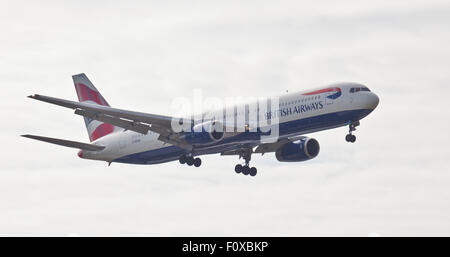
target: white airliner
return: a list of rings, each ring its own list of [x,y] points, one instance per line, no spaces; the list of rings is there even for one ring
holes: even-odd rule
[[[357,83],[340,83],[317,89],[285,94],[281,96],[267,98],[267,103],[250,102],[203,113],[199,116],[183,117],[172,117],[112,108],[90,81],[84,73],[72,76],[75,86],[79,102],[35,94],[28,97],[75,110],[75,114],[83,116],[85,121],[91,143],[84,143],[32,135],[22,135],[26,137],[63,146],[81,149],[78,153],[79,158],[105,161],[110,164],[114,162],[134,164],[154,164],[178,160],[182,164],[198,167],[202,164],[199,156],[208,154],[235,155],[246,162],[235,165],[235,172],[247,175],[256,176],[257,168],[249,166],[252,154],[274,152],[277,160],[281,162],[299,162],[313,159],[319,154],[320,146],[316,139],[303,136],[305,134],[349,125],[349,133],[345,138],[347,142],[355,143],[356,137],[352,133],[360,123],[359,121],[373,111],[379,103],[379,98],[365,86]]]

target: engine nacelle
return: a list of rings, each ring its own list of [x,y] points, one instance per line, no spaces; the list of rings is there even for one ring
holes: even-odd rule
[[[300,140],[288,143],[280,147],[276,152],[276,157],[278,161],[283,162],[299,162],[309,160],[314,158],[318,155],[320,150],[320,146],[317,140],[313,138],[305,138]]]
[[[192,127],[192,131],[185,134],[184,138],[187,143],[195,145],[204,145],[214,143],[219,141],[224,138],[224,131],[223,124],[217,121],[208,121],[203,123],[197,124]]]

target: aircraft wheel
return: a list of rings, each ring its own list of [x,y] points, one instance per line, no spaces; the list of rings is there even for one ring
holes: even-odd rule
[[[241,164],[237,164],[235,167],[235,172],[237,173],[241,173],[243,169],[243,166]]]
[[[183,156],[180,156],[179,160],[180,164],[185,164],[187,160],[187,157],[185,155],[181,155]]]
[[[196,167],[200,167],[202,162],[200,158],[195,158],[193,162],[193,165]]]
[[[243,166],[242,173],[242,174],[247,175],[249,175],[250,171],[250,168],[247,166]]]
[[[249,172],[250,176],[253,176],[251,177],[256,176],[257,172],[257,169],[255,167],[251,167],[253,168],[250,168]]]
[[[351,135],[350,142],[353,143],[356,141],[356,136],[355,135]]]
[[[345,138],[345,139],[347,142],[351,142],[352,135],[351,134],[347,134]]]
[[[188,157],[186,161],[186,163],[188,166],[192,166],[194,163],[194,159],[192,157]]]

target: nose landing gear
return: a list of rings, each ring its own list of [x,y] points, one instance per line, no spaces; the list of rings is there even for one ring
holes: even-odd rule
[[[355,122],[353,122],[349,124],[349,134],[346,135],[345,140],[348,142],[354,143],[356,140],[356,136],[351,133],[356,130],[356,127],[360,125],[360,122],[358,121]]]

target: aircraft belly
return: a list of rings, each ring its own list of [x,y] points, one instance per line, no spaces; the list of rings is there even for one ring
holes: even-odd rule
[[[352,120],[358,120],[369,114],[372,110],[363,110],[350,110],[324,114],[303,119],[295,120],[284,122],[279,125],[280,138],[287,138],[285,137],[305,134],[346,125]],[[149,147],[138,148],[130,154],[121,157],[114,160],[116,162],[143,164],[153,164],[176,160],[187,151],[175,145],[166,145],[155,138]],[[213,154],[245,147],[254,147],[260,144],[260,138],[261,134],[253,132],[245,132],[234,137],[225,139],[213,145],[196,147],[193,155]]]

